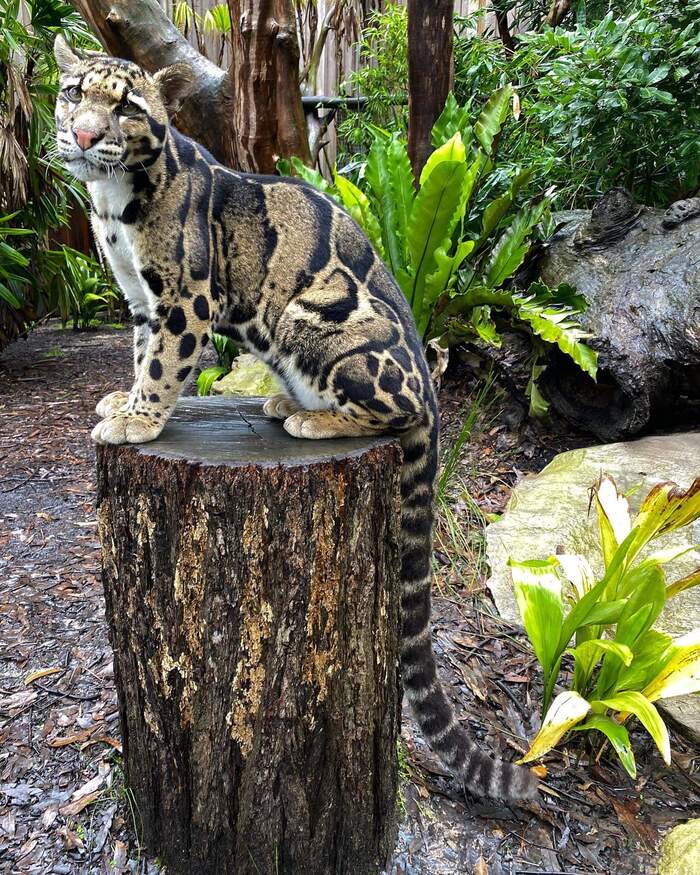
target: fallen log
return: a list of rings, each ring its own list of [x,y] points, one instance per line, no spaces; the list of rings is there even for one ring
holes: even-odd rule
[[[695,198],[675,204],[667,211],[636,205],[623,190],[616,189],[602,197],[592,211],[573,211],[555,215],[564,224],[548,248],[541,264],[541,278],[551,287],[567,281],[586,297],[589,307],[580,320],[594,336],[591,345],[599,351],[599,376],[596,384],[564,355],[555,354],[539,383],[548,400],[573,424],[606,440],[616,440],[650,427],[667,428],[675,424],[696,425],[700,422],[700,219]]]
[[[396,841],[397,744],[401,697],[397,669],[399,610],[400,447],[390,438],[305,441],[292,439],[279,424],[263,418],[258,399],[184,399],[159,439],[147,445],[98,448],[98,516],[103,555],[103,576],[120,711],[127,782],[133,793],[145,843],[173,875],[279,875],[377,875]]]

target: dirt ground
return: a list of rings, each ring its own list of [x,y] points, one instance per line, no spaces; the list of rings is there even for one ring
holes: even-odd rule
[[[14,344],[0,356],[0,873],[64,874],[157,872],[157,865],[136,839],[137,811],[122,779],[117,705],[104,612],[94,505],[94,450],[88,437],[95,403],[104,393],[127,385],[131,366],[130,331],[106,330],[80,333],[47,327]],[[633,733],[640,777],[633,783],[607,754],[597,761],[581,743],[549,756],[542,803],[517,810],[461,797],[423,742],[409,714],[405,712],[402,814],[398,844],[388,875],[580,875],[584,873],[651,874],[659,839],[674,825],[700,813],[700,753],[672,731],[673,764],[666,769],[645,733]],[[441,671],[466,723],[486,748],[511,758],[523,752],[537,728],[537,710],[541,691],[536,664],[522,636],[496,616],[486,588],[480,533],[482,515],[502,512],[513,484],[529,471],[540,470],[558,451],[589,442],[559,426],[528,423],[518,405],[492,394],[461,454],[450,489],[450,506],[459,537],[444,523],[439,527],[434,626]],[[464,365],[442,386],[441,399],[448,446],[477,390]]]

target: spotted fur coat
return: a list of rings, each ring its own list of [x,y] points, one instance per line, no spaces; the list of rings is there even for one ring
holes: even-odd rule
[[[93,440],[104,444],[149,442],[160,434],[212,331],[227,335],[268,364],[287,391],[267,401],[264,410],[295,437],[312,439],[395,433],[402,444],[402,624],[401,667],[404,687],[425,737],[447,766],[473,793],[511,799],[532,796],[536,785],[531,772],[489,757],[460,725],[437,677],[430,629],[431,543],[439,426],[437,404],[423,349],[405,298],[355,222],[330,199],[299,180],[241,174],[222,166],[201,146],[178,133],[168,121],[191,85],[191,70],[179,63],[151,76],[132,63],[103,56],[78,57],[60,36],[54,47],[62,78],[56,109],[58,150],[68,169],[89,186],[95,235],[130,306],[134,324],[134,383],[128,391],[115,391],[99,402]]]

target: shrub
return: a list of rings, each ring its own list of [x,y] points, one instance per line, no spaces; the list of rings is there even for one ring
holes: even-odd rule
[[[499,147],[499,166],[510,169],[525,163],[532,169],[531,191],[554,185],[556,207],[587,207],[601,193],[619,184],[629,188],[639,201],[666,207],[672,200],[693,194],[700,184],[700,108],[697,101],[700,78],[700,0],[628,0],[608,11],[608,4],[580,4],[572,28],[533,30],[541,14],[527,17],[529,30],[515,36],[515,52],[508,53],[499,39],[474,34],[474,18],[455,18],[455,94],[459,104],[479,106],[495,90],[513,82],[520,97],[521,113],[505,125]],[[368,112],[350,115],[340,126],[342,163],[358,152],[366,153],[373,141],[372,124],[403,134],[407,128],[407,110],[397,102],[397,95],[404,95],[407,78],[407,38],[405,8],[391,5],[372,20],[360,43],[360,54],[372,66],[350,76],[351,91],[369,96]]]
[[[581,206],[616,184],[626,186],[640,202],[665,206],[672,200],[692,194],[700,183],[700,109],[697,98],[700,82],[700,1],[660,3],[656,0],[639,0],[633,12],[616,20],[611,13],[593,25],[578,24],[573,31],[549,30],[536,34],[522,34],[510,65],[521,83],[523,123],[512,142],[513,159],[540,149],[548,164],[543,169],[550,184],[558,185],[562,192],[561,204]]]
[[[426,343],[435,338],[443,346],[469,339],[477,339],[494,346],[500,346],[499,324],[515,325],[530,336],[534,345],[533,376],[530,389],[533,412],[544,412],[545,405],[534,384],[542,367],[538,360],[546,345],[554,344],[595,378],[597,355],[582,342],[586,336],[574,320],[585,302],[566,284],[553,291],[539,282],[522,291],[513,286],[513,278],[525,260],[532,241],[548,215],[549,201],[544,197],[522,201],[522,192],[531,178],[531,170],[516,168],[505,174],[497,163],[497,145],[501,128],[512,111],[513,88],[508,85],[491,95],[482,112],[472,119],[469,107],[460,107],[451,94],[432,132],[434,149],[422,171],[417,192],[404,138],[375,128],[374,139],[358,185],[336,171],[333,186],[297,160],[278,164],[282,173],[294,171],[337,199],[361,226],[394,275],[411,306],[420,336]]]
[[[68,175],[52,150],[54,135],[54,104],[58,81],[52,50],[53,39],[58,31],[68,35],[74,43],[95,48],[96,44],[78,15],[60,0],[28,0],[25,6],[29,14],[29,22],[20,11],[20,0],[0,0],[0,125],[4,131],[0,151],[0,329],[0,348],[36,319],[55,313],[82,325],[99,306],[96,300],[84,296],[99,294],[107,306],[113,299],[102,270],[94,260],[64,246],[52,247],[50,237],[55,230],[68,222],[71,208],[85,201],[84,188]]]
[[[560,554],[543,561],[509,562],[521,617],[544,676],[543,723],[523,762],[535,760],[551,749],[569,731],[597,731],[608,737],[629,775],[636,776],[636,766],[625,722],[633,714],[652,736],[667,764],[671,762],[668,731],[653,701],[700,691],[700,628],[677,639],[652,628],[667,600],[700,583],[700,568],[668,585],[663,567],[693,548],[642,554],[659,537],[700,519],[700,477],[685,492],[670,481],[655,486],[643,501],[639,512],[632,521],[626,497],[619,494],[614,481],[607,474],[593,487],[603,565],[603,576],[596,577],[586,556]],[[574,658],[571,689],[552,698],[565,652]]]

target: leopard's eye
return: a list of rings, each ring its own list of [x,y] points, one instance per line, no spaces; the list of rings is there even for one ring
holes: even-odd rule
[[[63,90],[63,95],[70,101],[76,103],[81,101],[82,97],[82,91],[79,85],[73,85]]]
[[[142,113],[142,109],[135,104],[125,99],[117,108],[117,113],[122,116],[129,117],[134,117]]]

